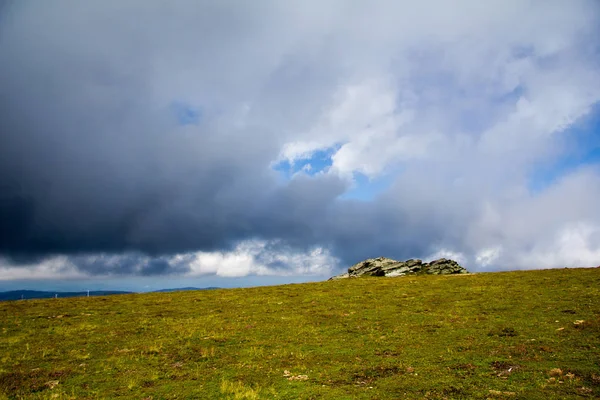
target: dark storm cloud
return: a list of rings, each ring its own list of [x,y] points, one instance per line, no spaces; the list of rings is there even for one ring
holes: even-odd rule
[[[336,177],[296,179],[287,186],[278,186],[269,165],[277,156],[283,138],[267,126],[236,128],[208,115],[194,129],[178,126],[169,106],[179,98],[168,98],[153,85],[153,77],[175,85],[170,74],[188,66],[200,67],[192,52],[209,53],[217,39],[212,36],[219,31],[226,40],[243,42],[244,28],[233,24],[242,14],[226,9],[217,14],[232,31],[223,31],[215,21],[203,20],[206,26],[187,26],[155,44],[151,41],[163,34],[152,31],[175,21],[152,14],[156,28],[133,27],[131,33],[124,25],[133,15],[110,14],[110,7],[97,6],[99,16],[76,7],[51,9],[26,3],[22,8],[14,3],[14,18],[1,30],[2,68],[0,102],[2,129],[0,152],[1,230],[0,251],[16,260],[59,254],[118,253],[136,251],[157,256],[179,252],[230,249],[237,241],[250,238],[281,239],[297,248],[335,244],[344,252],[347,243],[358,249],[357,240],[334,239],[337,228],[322,225],[335,222],[335,198],[343,193],[348,184]],[[311,87],[303,91],[298,82],[315,82],[314,87],[325,87],[323,72],[303,71],[299,61],[296,67],[285,57],[265,84],[257,114],[273,112],[274,119],[290,114],[293,101],[277,105],[286,87],[312,107],[319,103],[301,97],[312,97]],[[165,263],[138,268],[139,260],[133,255],[116,268],[126,274],[134,271],[167,272]],[[76,266],[89,273],[117,272],[100,259],[90,263],[75,260]],[[221,66],[218,52],[216,65],[205,66],[207,76],[220,78],[214,69]],[[167,75],[155,75],[164,62],[172,68]],[[181,47],[170,61],[171,45]],[[242,45],[229,53],[251,51]],[[209,79],[199,76],[204,85],[212,85]],[[213,31],[210,38],[200,34],[205,30]],[[373,223],[365,219],[362,230]],[[190,34],[198,39],[190,45]],[[47,18],[36,14],[47,11]]]
[[[169,274],[182,274],[190,271],[189,266],[183,263],[175,263],[165,257],[150,257],[137,253],[124,253],[126,254],[114,255],[82,256],[73,256],[68,260],[80,271],[92,275],[102,275],[113,274],[151,276]]]
[[[10,255],[137,250],[154,253],[222,247],[237,236],[247,234],[242,211],[242,193],[230,193],[232,187],[243,186],[252,190],[264,180],[264,172],[259,172],[253,158],[265,148],[259,143],[252,147],[237,142],[235,135],[225,138],[216,137],[219,133],[209,127],[186,137],[176,130],[165,103],[150,104],[150,83],[143,61],[136,61],[135,38],[120,46],[119,37],[111,37],[110,26],[86,26],[86,12],[76,24],[71,21],[82,16],[68,8],[50,11],[47,22],[35,13],[45,11],[28,9],[33,4],[22,5],[14,4],[13,18],[0,30],[1,67],[0,118],[2,126],[0,149],[0,213],[2,220],[0,251]]]

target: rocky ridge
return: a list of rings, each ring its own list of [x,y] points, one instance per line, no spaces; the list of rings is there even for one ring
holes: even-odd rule
[[[424,263],[418,259],[411,259],[404,261],[399,261],[383,257],[379,257],[366,260],[358,263],[349,268],[347,273],[335,276],[329,279],[332,280],[365,276],[381,276],[392,277],[419,274],[445,275],[450,274],[465,274],[469,273],[468,271],[453,260],[442,258],[428,263]]]

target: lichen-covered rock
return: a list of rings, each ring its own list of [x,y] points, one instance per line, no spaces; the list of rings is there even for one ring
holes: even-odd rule
[[[427,264],[427,274],[461,274],[468,273],[468,271],[457,263],[456,261],[443,258],[431,262]]]
[[[329,279],[332,280],[364,276],[384,276],[389,277],[402,276],[412,274],[432,274],[436,275],[457,274],[464,274],[469,272],[466,269],[459,265],[456,261],[443,258],[428,263],[424,263],[418,259],[410,259],[406,261],[398,261],[384,257],[369,259],[358,263],[349,268],[347,273],[335,276]]]

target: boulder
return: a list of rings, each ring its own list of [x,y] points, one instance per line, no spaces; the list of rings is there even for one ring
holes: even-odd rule
[[[349,278],[364,276],[379,276],[392,277],[408,275],[421,274],[443,275],[452,274],[466,274],[469,272],[455,261],[443,258],[428,263],[424,263],[418,259],[411,259],[404,261],[398,261],[384,257],[378,257],[360,262],[350,267],[346,273],[332,277],[330,280]]]
[[[427,274],[464,274],[469,272],[453,260],[443,258],[431,262],[427,264]]]

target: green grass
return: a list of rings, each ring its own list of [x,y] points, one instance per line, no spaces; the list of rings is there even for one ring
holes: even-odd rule
[[[454,399],[555,399],[600,397],[600,269],[564,269],[457,276],[423,276],[392,278],[365,278],[258,288],[128,295],[94,298],[32,300],[0,303],[0,399],[349,399],[399,399],[403,398]]]

